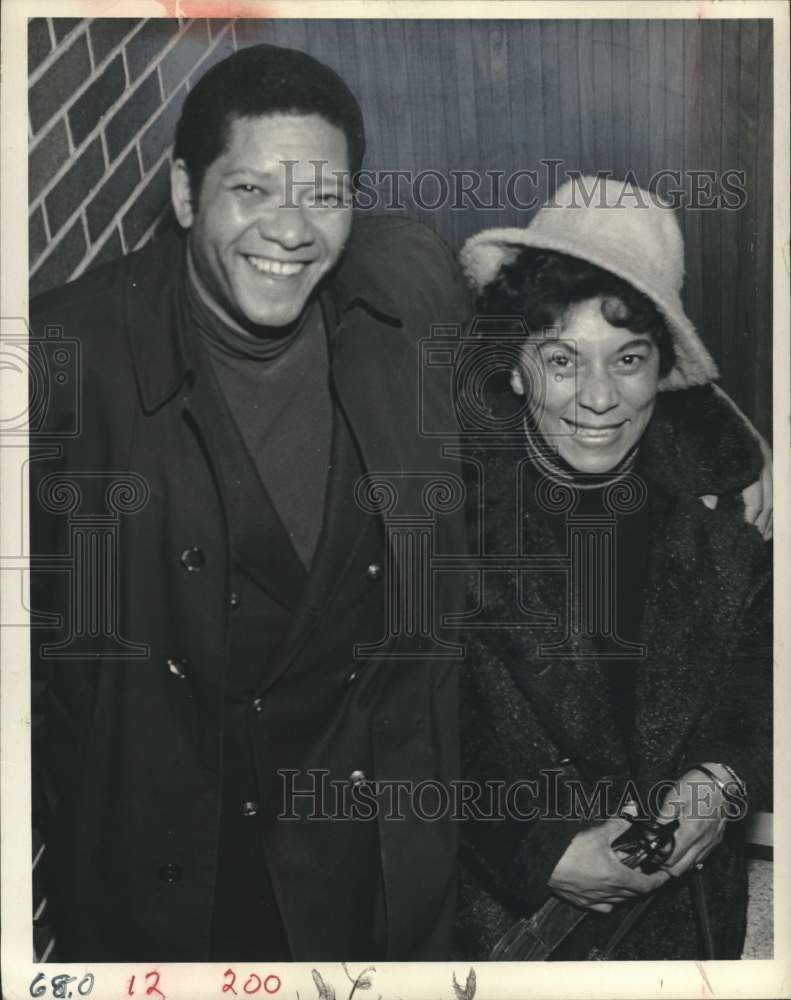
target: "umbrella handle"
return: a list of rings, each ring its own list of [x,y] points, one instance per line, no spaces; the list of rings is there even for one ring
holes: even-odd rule
[[[716,956],[716,952],[712,924],[705,894],[702,872],[703,865],[700,863],[693,866],[690,872],[690,887],[696,921],[700,934],[703,950],[702,958],[706,960],[713,960]]]

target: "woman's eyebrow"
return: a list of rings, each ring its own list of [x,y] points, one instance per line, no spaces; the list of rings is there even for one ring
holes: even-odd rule
[[[576,342],[571,339],[568,340],[561,337],[555,337],[542,339],[537,345],[539,350],[552,349],[559,347],[569,350],[572,354],[577,354]]]
[[[617,348],[617,352],[619,352],[635,347],[645,346],[646,344],[651,345],[655,342],[649,334],[644,334],[631,339]]]

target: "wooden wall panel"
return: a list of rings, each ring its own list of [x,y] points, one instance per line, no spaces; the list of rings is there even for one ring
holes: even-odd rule
[[[720,365],[723,384],[765,435],[771,432],[771,267],[772,45],[771,22],[757,20],[471,21],[286,20],[235,23],[238,46],[264,41],[304,49],[338,70],[361,100],[367,126],[369,170],[435,171],[447,178],[452,171],[499,171],[507,178],[519,170],[536,169],[542,159],[562,159],[561,171],[632,173],[645,186],[659,170],[744,170],[747,201],[738,211],[690,210],[679,214],[687,243],[686,308]],[[455,248],[484,226],[526,225],[533,213],[516,205],[490,207],[492,183],[485,178],[478,191],[479,202],[425,209],[410,198],[408,185],[401,185],[405,212],[435,228]],[[546,171],[539,171],[538,184],[520,183],[517,196],[545,198],[551,185]],[[440,188],[430,177],[420,190],[424,198],[436,200]]]
[[[771,431],[770,373],[771,369],[771,23],[756,20],[616,21],[278,21],[256,23],[241,33],[247,43],[259,39],[303,48],[338,69],[361,99],[368,129],[367,167],[377,170],[500,170],[506,177],[518,170],[535,169],[542,158],[563,160],[563,169],[592,173],[608,169],[621,178],[630,170],[644,186],[659,170],[744,170],[748,202],[738,211],[688,210],[680,215],[687,243],[687,309],[720,365],[724,385],[766,435]],[[406,199],[405,211],[434,227],[454,248],[482,227],[526,224],[533,212],[518,208],[452,207],[425,210]],[[547,197],[547,174],[540,173],[537,188],[524,182],[516,189],[519,196]],[[491,200],[490,184],[483,184],[478,194],[485,205]],[[422,196],[434,199],[438,187],[427,180]]]

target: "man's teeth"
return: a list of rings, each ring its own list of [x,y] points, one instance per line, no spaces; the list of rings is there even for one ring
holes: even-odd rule
[[[261,257],[247,256],[249,261],[259,272],[279,276],[292,276],[297,274],[306,266],[304,262],[285,262]]]

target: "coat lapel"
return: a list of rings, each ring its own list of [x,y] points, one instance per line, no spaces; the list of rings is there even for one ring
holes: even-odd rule
[[[334,409],[332,455],[322,528],[303,600],[292,622],[286,646],[288,653],[281,663],[273,681],[289,668],[321,622],[323,614],[337,588],[341,586],[358,550],[369,532],[384,533],[380,516],[363,510],[356,500],[356,488],[361,477],[372,468],[383,468],[382,461],[392,443],[389,430],[377,426],[387,422],[374,418],[378,407],[385,405],[390,387],[387,382],[388,359],[394,364],[394,352],[402,351],[400,322],[368,313],[362,302],[357,302],[344,314],[338,314],[337,302],[325,293],[322,297],[322,306],[329,333],[331,380]],[[381,341],[395,333],[395,344]],[[384,441],[377,433],[384,430]]]
[[[193,333],[183,291],[186,278],[186,240],[169,233],[136,259],[125,294],[126,327],[130,331],[129,346],[143,409],[148,415],[170,402],[177,403],[174,397],[180,390],[182,413],[199,438],[225,505],[227,527],[240,566],[275,599],[289,608],[296,608],[304,591],[307,574],[244,445],[241,435],[216,383],[209,361]],[[218,423],[218,411],[225,417]]]
[[[326,289],[320,298],[330,353],[330,375],[334,414],[331,465],[322,525],[304,604],[313,612],[319,611],[328,604],[367,532],[371,530],[382,531],[381,519],[362,509],[356,499],[356,488],[361,477],[372,468],[371,461],[377,453],[376,445],[372,446],[369,429],[375,409],[373,395],[368,388],[368,379],[374,377],[374,361],[366,347],[382,333],[377,323],[384,323],[386,332],[400,331],[400,321],[370,318],[362,308],[360,317],[354,307],[345,315],[336,296]],[[349,329],[355,330],[359,321],[364,335],[348,354]],[[365,356],[356,355],[355,349],[364,350]],[[381,345],[386,353],[388,345]]]
[[[185,410],[204,442],[213,467],[219,471],[218,483],[225,505],[232,554],[237,566],[279,603],[292,610],[299,605],[305,590],[308,574],[297,553],[248,452],[237,426],[206,360],[198,372],[194,387],[184,401]],[[223,420],[217,420],[218,412],[223,414]]]
[[[183,294],[177,294],[174,308],[176,312],[175,337],[189,370],[189,376],[184,379],[181,399],[184,416],[200,440],[224,503],[231,555],[237,566],[268,593],[275,601],[292,610],[298,606],[306,587],[307,573],[249,453],[185,306]]]
[[[314,615],[326,607],[335,591],[342,583],[349,566],[368,530],[382,531],[379,519],[362,511],[355,502],[355,486],[363,470],[357,449],[344,415],[336,410],[334,417],[331,464],[322,527],[304,599],[305,609]],[[294,624],[299,630],[299,620]]]
[[[357,301],[342,315],[334,339],[332,353],[333,386],[339,405],[345,414],[361,452],[366,471],[372,474],[403,470],[406,458],[405,437],[411,437],[411,428],[406,426],[405,415],[417,412],[408,405],[414,401],[412,386],[404,384],[404,372],[415,371],[415,358],[409,338],[400,320],[387,318]]]

